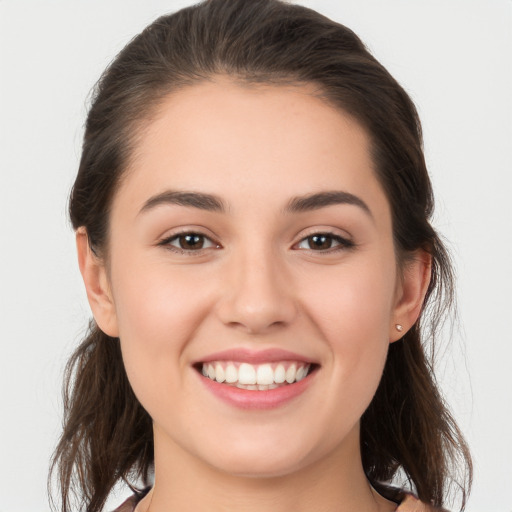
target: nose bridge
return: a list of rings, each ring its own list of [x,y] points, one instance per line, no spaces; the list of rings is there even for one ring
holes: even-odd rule
[[[247,244],[233,251],[232,256],[229,260],[229,278],[223,291],[219,309],[223,322],[230,325],[242,327],[247,331],[253,333],[262,332],[269,328],[289,323],[295,314],[295,306],[289,283],[286,278],[286,264],[275,249],[267,241],[267,244]]]

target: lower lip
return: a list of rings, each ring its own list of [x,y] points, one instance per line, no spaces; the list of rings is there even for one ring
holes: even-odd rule
[[[210,392],[222,400],[230,405],[243,409],[270,409],[277,408],[289,402],[303,393],[307,389],[315,375],[316,370],[298,382],[273,389],[265,390],[251,390],[243,389],[220,383],[198,374],[201,380]]]

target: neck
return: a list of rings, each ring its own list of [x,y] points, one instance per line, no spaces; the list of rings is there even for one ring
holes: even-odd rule
[[[249,512],[265,510],[276,512],[351,512],[358,510],[377,512],[395,510],[395,505],[385,500],[372,490],[365,476],[360,457],[358,428],[354,431],[342,445],[321,460],[315,461],[287,474],[274,476],[246,476],[234,475],[217,469],[178,447],[167,442],[155,434],[155,483],[154,488],[138,509],[142,512],[170,512],[178,510],[220,512],[240,511]]]

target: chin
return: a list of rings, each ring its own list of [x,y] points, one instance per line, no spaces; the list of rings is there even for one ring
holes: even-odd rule
[[[223,464],[223,467],[219,467],[220,470],[236,477],[262,479],[283,477],[293,473],[299,470],[305,465],[303,461],[291,456],[277,459],[274,457],[260,455],[256,458],[247,458],[243,460],[238,459],[236,462]]]
[[[270,442],[263,445],[252,442],[246,443],[245,446],[229,447],[229,454],[226,449],[219,453],[211,454],[209,464],[221,471],[238,477],[253,478],[272,478],[285,476],[295,472],[308,465],[308,454],[304,452],[304,447],[300,448],[295,445],[282,442],[278,448],[269,446]]]

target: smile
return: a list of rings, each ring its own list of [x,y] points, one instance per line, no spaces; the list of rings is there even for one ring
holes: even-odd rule
[[[233,348],[211,354],[193,364],[201,383],[207,391],[211,393],[218,399],[232,407],[248,410],[272,409],[283,406],[293,400],[297,400],[312,386],[321,367],[317,360],[304,355],[277,348],[273,348],[262,350],[251,350],[244,348]]]
[[[243,363],[230,361],[211,361],[202,364],[201,373],[210,380],[242,389],[251,390],[267,391],[299,382],[309,374],[311,368],[311,364],[300,362],[286,361],[258,364]]]

